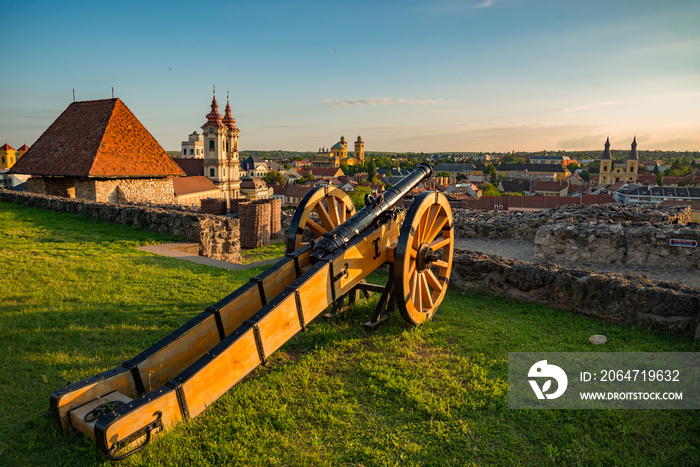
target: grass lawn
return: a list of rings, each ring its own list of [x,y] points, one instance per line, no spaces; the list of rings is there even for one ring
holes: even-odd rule
[[[372,303],[361,305],[331,321],[318,320],[271,356],[269,366],[259,368],[195,419],[171,430],[144,450],[121,462],[124,466],[291,465],[368,466],[419,465],[700,465],[700,418],[697,411],[589,410],[512,410],[507,408],[507,353],[515,351],[699,351],[700,345],[695,341],[587,319],[562,311],[487,295],[451,290],[433,321],[415,329],[405,325],[397,314],[374,334],[365,332],[361,325],[371,314]],[[48,408],[49,393],[60,386],[121,364],[263,270],[257,267],[243,272],[221,270],[137,251],[134,246],[171,240],[156,234],[71,215],[0,203],[0,291],[0,465],[109,465],[90,439],[79,433],[61,434],[41,412]],[[610,343],[594,348],[586,341],[591,334],[606,334]]]
[[[284,242],[279,242],[277,243],[273,243],[266,246],[249,249],[241,249],[242,264],[250,264],[271,259],[280,258],[284,256],[285,252],[285,246]]]

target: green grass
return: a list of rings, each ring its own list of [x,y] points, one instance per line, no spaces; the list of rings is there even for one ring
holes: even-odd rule
[[[272,259],[280,258],[284,256],[285,252],[285,244],[282,242],[278,243],[274,243],[264,246],[251,249],[241,249],[242,264],[249,264]]]
[[[433,321],[415,329],[405,325],[397,314],[375,333],[366,333],[360,324],[369,318],[373,303],[362,304],[331,321],[318,320],[271,356],[269,366],[259,368],[191,422],[181,424],[121,464],[130,466],[161,465],[330,465],[697,465],[700,458],[700,418],[697,411],[569,410],[512,410],[507,408],[507,353],[514,351],[699,351],[699,344],[691,340],[591,320],[558,310],[486,295],[451,290]],[[90,439],[79,433],[61,434],[43,414],[51,392],[64,384],[113,367],[130,358],[264,269],[225,271],[136,251],[135,246],[171,240],[167,237],[75,216],[0,203],[0,257],[2,261],[0,318],[0,465],[109,465]],[[593,348],[586,340],[591,334],[606,334],[609,344]]]

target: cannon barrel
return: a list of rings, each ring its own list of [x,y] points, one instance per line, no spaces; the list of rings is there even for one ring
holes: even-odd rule
[[[341,247],[373,223],[384,213],[394,207],[396,203],[420,183],[431,175],[433,170],[430,164],[425,162],[418,165],[416,169],[379,196],[369,205],[364,207],[353,216],[330,232],[325,233],[321,239],[314,246],[314,251],[309,259],[313,265],[327,254]]]

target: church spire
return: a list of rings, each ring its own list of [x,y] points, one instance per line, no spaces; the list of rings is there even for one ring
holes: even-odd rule
[[[206,124],[210,124],[217,127],[221,127],[224,126],[221,115],[218,111],[218,104],[216,100],[215,89],[214,87],[213,95],[213,99],[211,105],[211,112],[206,115],[207,120]]]
[[[628,158],[628,160],[638,160],[639,158],[637,152],[637,151],[636,134],[631,145],[631,149]]]
[[[227,94],[227,102],[225,110],[225,114],[223,119],[222,121],[224,125],[228,128],[232,130],[236,130],[238,128],[235,126],[236,120],[232,117],[231,110],[228,92]]]
[[[610,147],[609,136],[606,140],[605,147],[605,149],[601,158],[601,159],[606,160],[610,160],[612,159],[610,151]]]

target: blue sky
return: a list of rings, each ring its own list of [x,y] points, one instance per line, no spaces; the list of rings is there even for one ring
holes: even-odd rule
[[[700,150],[700,2],[696,0],[579,0],[229,1],[192,2],[4,1],[2,7],[5,29],[0,51],[4,72],[0,81],[0,138],[15,147],[33,143],[71,102],[74,88],[77,100],[104,99],[114,91],[167,150],[179,150],[181,141],[205,122],[215,84],[222,113],[228,91],[241,134],[241,149],[315,150],[333,145],[342,135],[351,140],[362,134],[367,151],[519,151],[601,149],[608,135],[614,149],[627,149],[636,134],[640,149]]]

